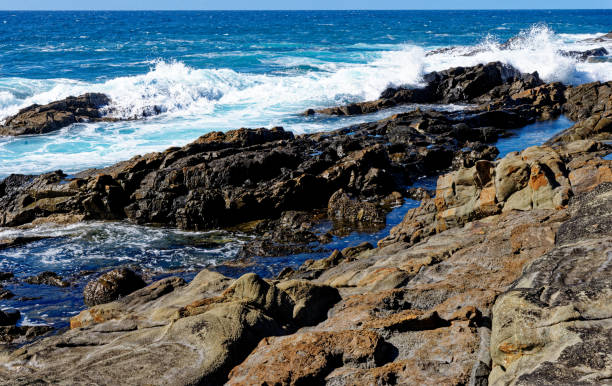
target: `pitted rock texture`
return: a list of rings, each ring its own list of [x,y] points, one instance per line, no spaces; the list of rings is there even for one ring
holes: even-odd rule
[[[510,290],[498,298],[493,309],[491,348],[493,367],[489,380],[492,385],[573,384],[607,384],[612,375],[612,267],[609,262],[612,255],[612,183],[600,184],[592,192],[573,198],[569,208],[570,219],[562,224],[558,232],[555,248],[526,267],[521,277],[512,285]]]

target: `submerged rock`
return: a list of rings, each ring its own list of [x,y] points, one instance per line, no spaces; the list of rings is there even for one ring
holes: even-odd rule
[[[0,300],[7,300],[13,298],[15,295],[10,291],[6,289],[4,289],[1,285],[0,288]]]
[[[131,270],[126,268],[118,268],[104,274],[88,283],[85,288],[83,293],[84,297],[84,301],[87,306],[92,306],[113,301],[118,299],[146,286],[146,284],[142,278]]]
[[[62,279],[62,277],[56,273],[50,271],[46,271],[34,276],[29,277],[23,280],[29,284],[41,285],[41,284],[60,287],[68,287],[70,284]]]
[[[9,136],[13,136],[33,134],[42,134],[57,130],[74,123],[85,122],[108,121],[114,119],[103,117],[101,109],[110,104],[110,99],[106,95],[98,93],[89,93],[76,97],[70,97],[41,106],[35,105],[22,109],[15,115],[6,119],[3,126],[0,126],[0,135]]]

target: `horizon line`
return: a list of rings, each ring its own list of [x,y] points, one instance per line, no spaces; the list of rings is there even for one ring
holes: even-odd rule
[[[157,12],[161,11],[176,12],[208,11],[211,12],[221,12],[236,11],[234,12],[263,11],[290,12],[319,11],[531,11],[574,11],[589,10],[612,11],[612,8],[458,8],[436,9],[411,9],[407,8],[401,9],[368,9],[364,8],[346,9],[273,9],[190,9],[146,9],[142,8],[124,9],[0,9],[3,12],[49,12],[92,11],[113,12],[136,11],[148,11]]]

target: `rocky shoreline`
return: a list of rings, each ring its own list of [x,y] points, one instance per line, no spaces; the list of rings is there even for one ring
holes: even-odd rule
[[[376,246],[365,243],[336,251],[325,259],[307,261],[297,269],[286,268],[275,280],[247,274],[235,280],[205,269],[190,284],[174,276],[147,285],[131,272],[114,271],[92,281],[85,294],[89,308],[71,319],[71,329],[18,348],[6,344],[0,351],[0,384],[58,383],[73,384],[406,384],[603,384],[612,378],[612,319],[609,257],[612,246],[612,161],[606,157],[612,150],[612,82],[572,86],[542,82],[536,74],[523,74],[505,64],[494,63],[427,74],[422,89],[387,89],[379,100],[318,111],[310,110],[306,114],[364,114],[407,103],[464,103],[476,106],[457,112],[418,110],[330,132],[297,136],[281,128],[240,130],[205,135],[188,145],[142,156],[105,168],[67,176],[60,171],[37,176],[11,175],[0,183],[0,226],[19,227],[90,220],[122,220],[194,230],[233,228],[258,235],[244,252],[270,256],[304,248],[314,241],[324,242],[314,228],[323,217],[334,221],[334,232],[379,228],[390,208],[407,197],[417,197],[422,202]],[[498,158],[494,141],[531,122],[554,118],[564,113],[576,123],[544,144]],[[45,333],[15,326],[14,316],[0,314],[3,341],[16,340]],[[424,175],[439,175],[436,192],[406,191],[405,187]]]

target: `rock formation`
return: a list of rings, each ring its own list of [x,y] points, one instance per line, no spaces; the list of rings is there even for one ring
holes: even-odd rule
[[[102,108],[110,104],[110,99],[106,95],[98,93],[89,93],[76,97],[70,97],[44,105],[33,105],[21,110],[15,115],[10,117],[5,120],[4,125],[0,126],[0,136],[12,136],[36,134],[43,134],[57,130],[75,123],[85,122],[111,121],[115,119],[103,117]]]

